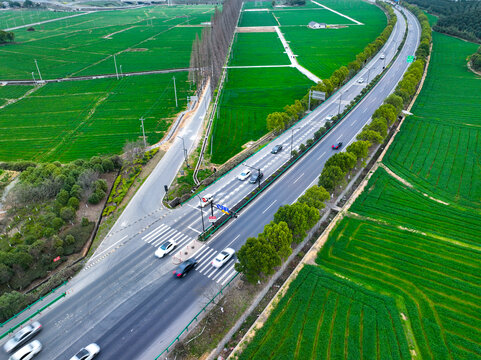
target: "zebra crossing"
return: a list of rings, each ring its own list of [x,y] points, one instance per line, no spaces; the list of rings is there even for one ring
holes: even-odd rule
[[[223,267],[219,268],[214,268],[211,264],[212,261],[219,252],[219,251],[212,248],[206,245],[201,249],[193,256],[198,263],[195,270],[206,276],[210,279],[223,286],[236,274],[236,270],[234,268],[235,260],[235,256],[228,261]]]
[[[162,224],[156,228],[148,234],[142,237],[142,240],[149,244],[153,245],[155,247],[159,246],[162,243],[167,240],[172,240],[176,242],[178,247],[182,246],[193,240],[191,237],[178,231],[178,230],[172,228],[164,224]]]

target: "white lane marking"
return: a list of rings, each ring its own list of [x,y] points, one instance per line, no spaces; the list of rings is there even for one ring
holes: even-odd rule
[[[199,234],[203,233],[202,232],[198,230],[193,228],[189,225],[188,228],[193,231],[198,233]]]
[[[350,125],[351,127],[357,122],[357,118],[355,121],[354,119]]]
[[[278,201],[276,200],[275,200],[261,213],[263,214],[271,207]]]
[[[189,203],[185,204],[187,205],[194,209],[198,210],[200,208],[198,206],[194,206]]]
[[[200,264],[198,271],[201,273],[209,266],[211,265],[211,262],[213,258],[217,255],[217,251],[213,249],[212,248],[213,252],[206,253],[207,256],[201,261],[203,262],[199,262]]]
[[[120,242],[124,240],[127,236],[126,234],[124,237],[123,237],[115,243],[113,244],[109,247],[100,253],[95,256],[91,259],[90,260],[89,262],[93,262],[92,261],[100,256],[110,249],[116,245]]]
[[[210,249],[208,246],[204,245],[199,249],[199,250],[192,255],[192,258],[195,258],[200,256],[206,251]]]
[[[292,183],[294,184],[301,178],[302,178],[303,175],[304,177],[304,173],[303,173]]]
[[[320,160],[326,153],[327,152],[323,152],[318,158],[317,160]]]
[[[173,235],[169,240],[173,241],[177,243],[177,238],[178,238],[184,235],[178,231],[177,234]],[[153,246],[157,246],[158,245],[165,240],[167,240],[163,237],[162,237],[151,243]]]
[[[335,140],[338,141],[339,141],[343,135],[342,134]]]
[[[209,251],[208,251],[202,255],[202,256],[197,259],[196,259],[199,264],[206,258],[208,258],[210,255],[214,250],[215,249],[209,248]]]
[[[236,240],[240,237],[240,234],[238,235],[228,244],[227,244],[226,248],[230,247],[228,246],[230,245]]]
[[[164,239],[171,236],[177,232],[177,230],[173,229],[168,229],[164,234],[152,237],[152,238],[145,242],[150,243],[151,243],[156,241]]]
[[[224,279],[224,277],[228,275],[234,268],[235,264],[235,260],[232,265],[227,268],[222,274],[221,276],[217,278],[217,282],[218,282]]]
[[[142,240],[147,241],[150,237],[154,236],[158,233],[160,232],[168,226],[164,224],[162,224],[149,233],[142,237]]]
[[[205,275],[209,278],[211,278],[212,275],[214,275],[214,273],[219,272],[220,274],[220,268],[211,267],[213,268],[211,269],[212,271],[208,274]]]
[[[160,227],[153,231],[142,239],[148,243],[157,238],[160,237],[164,236],[164,235],[172,230],[173,229],[166,225],[164,225]]]

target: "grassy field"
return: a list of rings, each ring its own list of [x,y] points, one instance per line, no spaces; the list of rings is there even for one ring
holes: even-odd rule
[[[278,24],[273,16],[272,12],[268,11],[259,11],[245,12],[244,10],[241,14],[239,21],[239,27],[263,26],[277,26]]]
[[[479,155],[481,151],[481,103],[478,98],[481,91],[481,79],[466,68],[466,57],[476,51],[477,45],[446,36],[438,33],[434,33],[434,47],[428,74],[422,90],[411,112],[415,115],[406,119],[405,124],[387,155],[385,162],[394,171],[424,191],[435,195],[449,202],[457,202],[479,208],[481,204],[481,169],[479,165]]]
[[[319,7],[315,9],[283,10],[273,10],[274,15],[278,20],[282,26],[299,25],[307,26],[310,21],[314,21],[322,23],[333,24],[347,24],[349,25],[354,24],[352,21],[333,12]]]
[[[290,61],[288,57],[285,53],[281,42],[277,34],[278,33],[237,33],[235,36],[233,49],[231,53],[229,66],[248,66],[271,65],[289,65]]]
[[[5,29],[43,21],[73,15],[79,14],[79,12],[56,12],[40,9],[16,9],[14,10],[6,10],[0,11],[0,29]]]
[[[224,87],[220,105],[219,118],[215,120],[213,134],[213,154],[212,163],[223,163],[241,150],[243,145],[252,140],[256,140],[266,133],[266,118],[269,113],[281,110],[287,105],[306,94],[307,90],[313,83],[294,68],[252,68],[248,69],[229,69],[227,82]]]
[[[384,13],[378,7],[361,1],[357,0],[351,2],[350,7],[346,8],[342,6],[343,2],[337,2],[329,3],[330,7],[347,15],[363,23],[365,25],[353,25],[338,29],[331,29],[313,30],[306,27],[282,27],[281,29],[288,41],[290,41],[290,47],[297,56],[299,63],[321,78],[329,77],[333,71],[355,59],[355,56],[362,51],[367,44],[375,39],[382,31],[387,23]],[[342,23],[346,23],[348,19],[342,18]],[[323,4],[328,5],[324,1]]]
[[[68,161],[78,158],[88,158],[94,155],[119,153],[126,141],[138,139],[141,134],[139,118],[143,117],[148,142],[152,144],[160,140],[170,124],[174,115],[185,108],[188,91],[187,73],[175,73],[179,106],[175,108],[172,74],[129,77],[125,77],[120,80],[110,79],[56,83],[47,84],[24,99],[1,110],[0,115],[0,160],[31,159],[41,161],[49,161],[53,160]]]
[[[25,94],[28,90],[32,89],[32,86],[26,86],[20,85],[18,86],[0,86],[0,106],[4,105],[9,100],[18,98]]]
[[[306,266],[295,279],[266,323],[257,333],[255,338],[239,358],[240,360],[295,359],[409,359],[409,354],[407,342],[401,330],[401,320],[393,299],[386,296],[376,294],[340,277],[334,275],[315,266]]]
[[[263,359],[278,358],[275,354],[282,345],[270,342],[276,335],[279,342],[289,333],[291,346],[282,353],[286,359],[393,359],[481,359],[481,207],[479,154],[481,150],[478,143],[481,111],[479,107],[480,79],[466,70],[466,57],[476,49],[476,45],[433,32],[434,50],[425,84],[412,110],[415,115],[407,118],[384,159],[385,164],[404,180],[400,180],[381,167],[373,174],[363,192],[350,208],[346,215],[331,232],[316,261],[319,266],[317,272],[330,274],[331,278],[352,288],[348,299],[355,299],[362,294],[369,300],[390,299],[389,318],[392,322],[379,326],[377,320],[363,326],[362,333],[380,341],[366,350],[363,341],[353,346],[359,353],[349,353],[349,338],[345,329],[346,322],[337,323],[337,313],[328,317],[336,320],[327,331],[313,330],[323,328],[316,316],[306,316],[299,321],[303,326],[294,327],[292,319],[308,310],[315,298],[318,283],[311,279],[303,291],[297,291],[305,280],[302,272],[292,284],[285,296],[245,351],[242,358],[257,358],[257,354],[268,354]],[[328,353],[299,356],[303,343],[315,344],[312,333],[330,336],[329,343],[344,343]],[[385,343],[396,344],[379,336],[379,328],[395,331],[399,352],[385,350],[374,354],[372,348],[380,349]],[[332,280],[321,281],[325,288]],[[299,302],[303,304],[296,310],[292,307]]]
[[[154,6],[145,8],[98,12],[37,26],[35,32],[28,32],[24,29],[15,31],[17,43],[0,47],[0,79],[12,79],[31,78],[31,71],[36,72],[34,58],[38,61],[43,78],[54,78],[67,76],[115,73],[112,54],[117,54],[118,66],[123,65],[123,72],[188,67],[192,41],[201,31],[202,27],[177,27],[175,26],[197,25],[210,19],[214,8],[205,6],[183,7],[166,7]]]

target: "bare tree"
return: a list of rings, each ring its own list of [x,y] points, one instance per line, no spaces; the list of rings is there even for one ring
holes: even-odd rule
[[[127,141],[123,148],[124,157],[127,162],[127,163],[131,164],[143,153],[145,149],[143,141],[141,139],[131,142]]]

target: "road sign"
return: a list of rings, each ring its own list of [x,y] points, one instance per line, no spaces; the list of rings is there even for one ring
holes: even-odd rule
[[[222,205],[218,204],[216,204],[216,207],[223,212],[228,215],[230,214],[230,210],[226,207]]]
[[[414,60],[414,56],[407,56],[407,63],[412,63]]]
[[[208,217],[209,221],[210,222],[214,222],[218,219],[217,218],[216,216],[210,216]]]
[[[207,199],[206,198],[202,198],[202,200],[205,204],[207,201]]]
[[[314,99],[321,100],[325,100],[325,94],[326,96],[325,92],[317,91],[311,91],[311,97]]]

